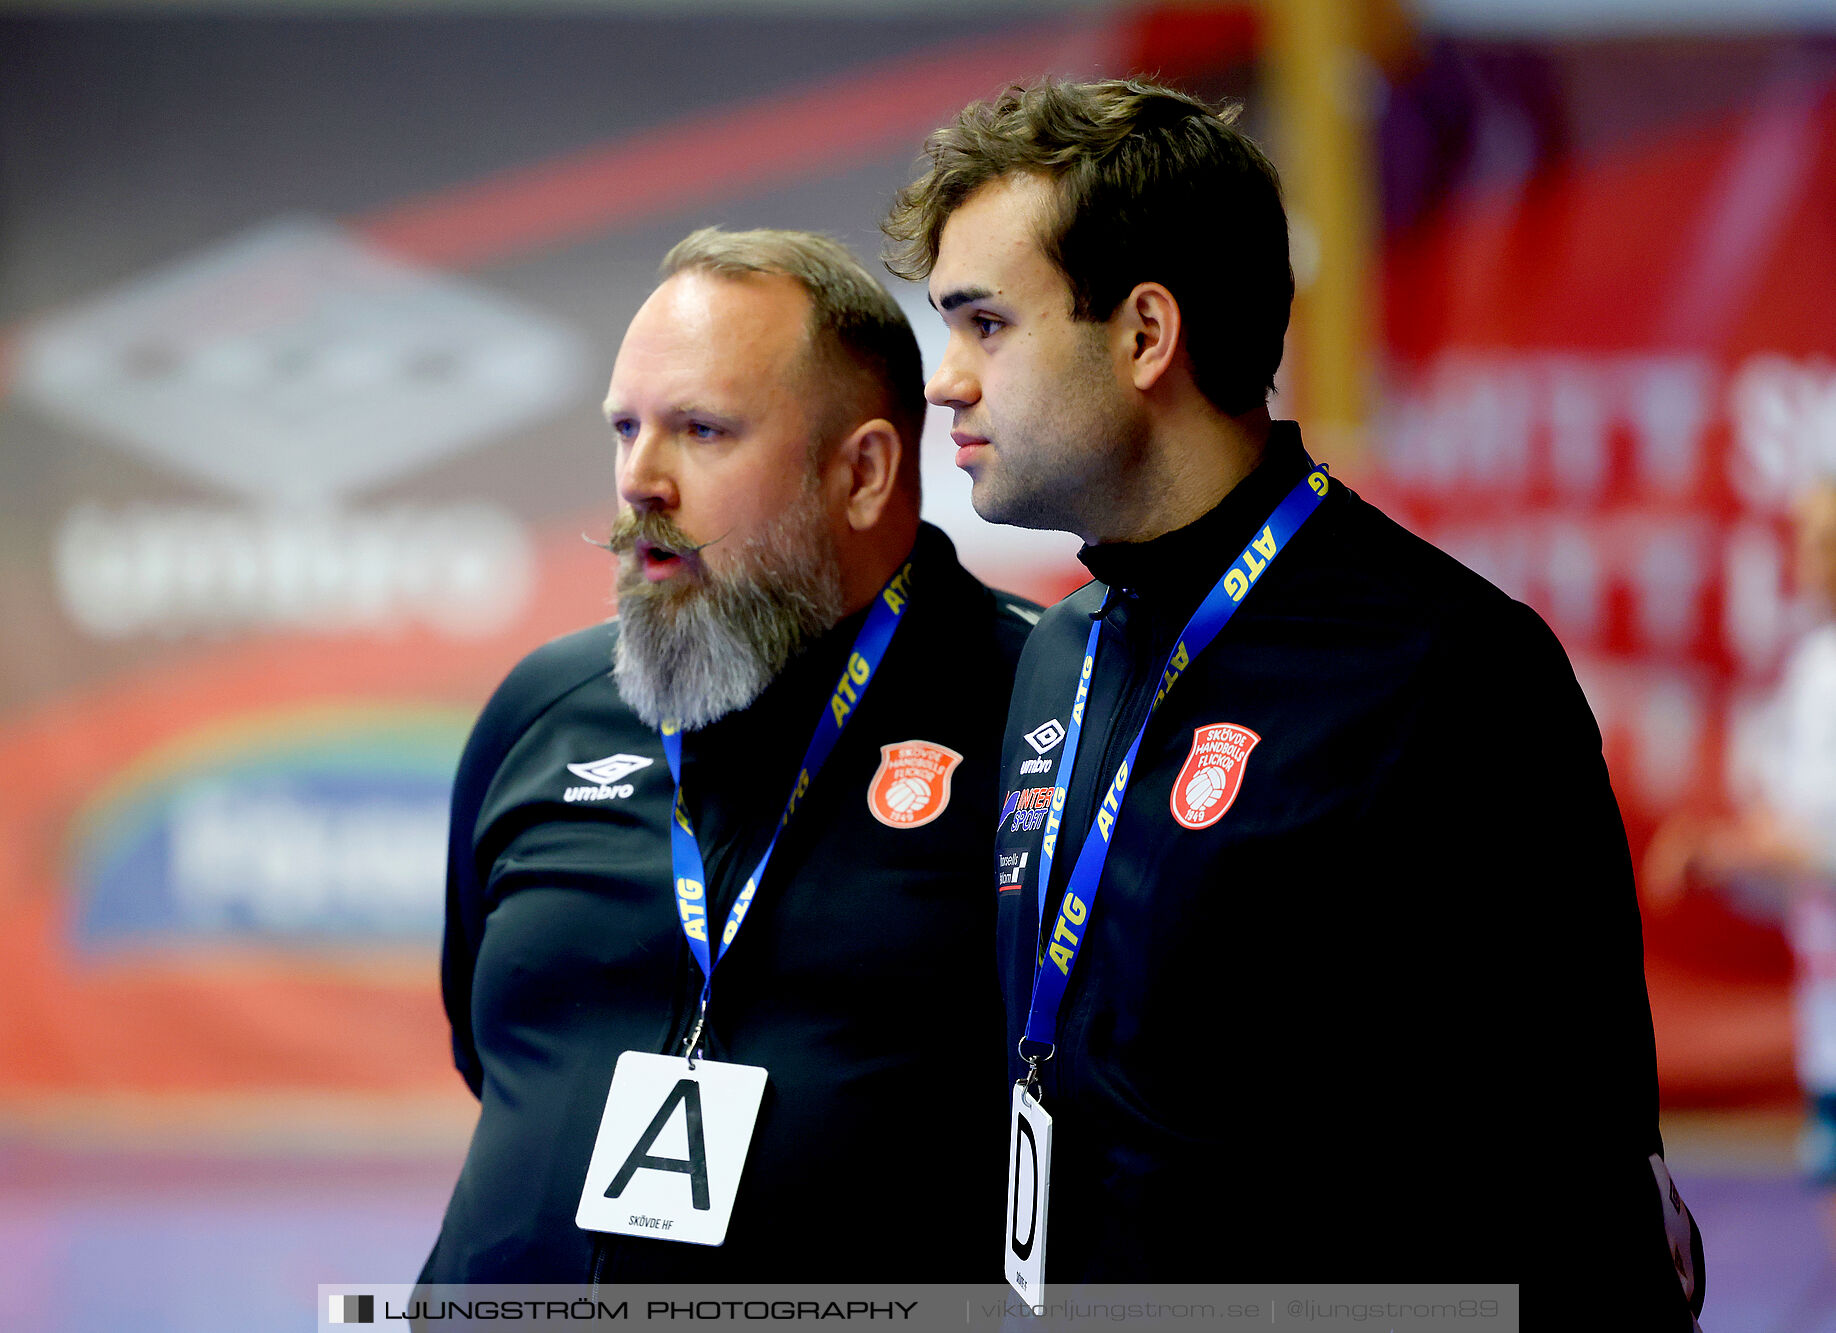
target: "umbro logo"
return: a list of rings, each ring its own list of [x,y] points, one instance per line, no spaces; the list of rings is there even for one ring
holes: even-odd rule
[[[621,753],[587,763],[571,763],[567,765],[569,771],[592,785],[583,787],[568,787],[564,793],[564,800],[570,802],[618,799],[630,796],[634,790],[634,785],[620,780],[654,763],[650,758]]]
[[[1044,755],[1064,740],[1066,734],[1062,725],[1055,719],[1050,719],[1025,735],[1025,739],[1038,755]]]
[[[584,780],[599,785],[609,785],[653,763],[653,759],[621,753],[588,763],[567,765],[569,770]]]

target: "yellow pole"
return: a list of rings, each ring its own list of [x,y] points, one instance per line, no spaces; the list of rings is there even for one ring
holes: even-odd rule
[[[1275,162],[1282,176],[1292,223],[1298,291],[1289,344],[1298,414],[1320,458],[1342,464],[1354,461],[1363,447],[1374,363],[1376,292],[1375,148],[1370,101],[1370,25],[1394,18],[1393,6],[1383,5],[1381,15],[1363,0],[1264,0],[1265,66],[1275,117]]]

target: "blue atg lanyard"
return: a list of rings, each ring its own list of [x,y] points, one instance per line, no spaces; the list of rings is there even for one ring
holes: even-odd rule
[[[679,919],[692,953],[704,976],[697,1023],[686,1044],[692,1060],[704,1025],[714,968],[731,946],[748,911],[780,837],[855,712],[883,658],[909,602],[910,562],[894,575],[875,598],[855,640],[846,665],[806,749],[802,765],[773,837],[733,904],[721,934],[718,952],[711,955],[707,931],[707,889],[704,863],[685,804],[681,783],[682,740],[679,728],[667,721],[660,729],[663,747],[676,787],[671,826],[672,871]]]
[[[1052,932],[1037,963],[1031,1006],[1020,1050],[1029,1065],[1029,1082],[1036,1080],[1038,1063],[1053,1053],[1058,1012],[1078,953],[1139,748],[1149,720],[1191,661],[1214,640],[1266,569],[1321,502],[1328,488],[1327,473],[1308,461],[1309,473],[1284,499],[1199,606],[1171,650],[1150,708],[1101,802],[1073,868]],[[1039,920],[1043,928],[1057,838],[1077,754],[1102,620],[1098,617],[1091,626],[1038,862],[1036,886]],[[1045,1047],[1043,1054],[1027,1054],[1028,1042]]]

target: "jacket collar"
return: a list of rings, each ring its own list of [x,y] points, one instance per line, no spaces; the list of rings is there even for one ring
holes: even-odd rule
[[[1170,610],[1195,608],[1308,467],[1298,427],[1294,422],[1273,421],[1262,461],[1211,510],[1189,525],[1141,543],[1111,543],[1084,546],[1077,556],[1097,580],[1116,590]]]

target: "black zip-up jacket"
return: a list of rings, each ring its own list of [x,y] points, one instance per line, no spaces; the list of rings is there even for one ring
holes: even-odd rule
[[[988,945],[995,921],[986,876],[1000,736],[1014,665],[1037,608],[985,588],[962,569],[947,538],[925,526],[913,551],[909,607],[865,696],[784,833],[741,930],[715,974],[705,1039],[709,1058],[763,1066],[770,1077],[725,1245],[717,1248],[638,1238],[596,1238],[573,1220],[614,1066],[622,1051],[680,1051],[703,984],[674,907],[668,832],[673,786],[658,736],[624,707],[609,673],[615,623],[557,639],[519,664],[483,712],[462,759],[454,792],[443,981],[458,1067],[481,1102],[481,1116],[423,1282],[604,1281],[999,1280],[992,1225],[1001,1208],[1003,1125],[1000,997]],[[750,708],[685,737],[683,786],[708,874],[714,935],[775,828],[812,731],[841,673],[864,613],[849,618],[794,662]],[[959,753],[943,811],[921,826],[891,827],[869,813],[869,791],[886,747],[917,739]],[[568,768],[622,755],[647,762],[601,786]]]
[[[1652,1034],[1629,855],[1594,721],[1561,648],[1539,617],[1335,484],[1216,639],[1180,676],[1148,725],[1071,978],[1041,1094],[1055,1131],[1045,1280],[1520,1281],[1588,1290],[1601,1327],[1689,1327],[1650,1155],[1660,1153]],[[1013,1078],[1039,950],[1036,873],[1044,824],[1036,791],[1052,786],[1093,616],[1103,620],[1087,713],[1052,872],[1047,933],[1100,798],[1147,713],[1169,652],[1194,609],[1307,469],[1296,428],[1277,422],[1262,464],[1206,517],[1151,542],[1084,549],[1094,581],[1046,613],[1023,653],[1004,745],[1003,790],[1014,807],[997,832],[998,923]],[[1194,736],[1219,723],[1257,736],[1212,804]]]

